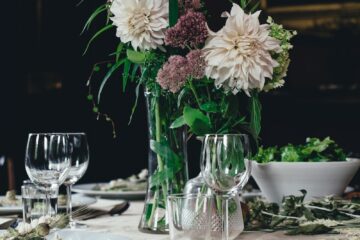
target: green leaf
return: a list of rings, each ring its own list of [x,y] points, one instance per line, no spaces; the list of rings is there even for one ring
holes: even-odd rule
[[[200,106],[200,109],[206,112],[213,113],[218,113],[219,111],[219,107],[217,103],[210,101],[212,102],[209,102],[205,103]]]
[[[172,27],[177,23],[179,16],[179,11],[178,0],[169,0],[169,26]]]
[[[88,43],[84,52],[83,55],[85,55],[93,41],[99,36],[103,33],[112,28],[113,27],[115,26],[113,25],[106,25],[106,26],[102,28],[97,32],[94,35],[90,40]]]
[[[170,129],[174,129],[179,128],[185,125],[186,123],[184,117],[185,116],[182,116],[178,118],[171,124]]]
[[[242,9],[245,9],[247,5],[247,0],[240,0],[240,5]]]
[[[124,64],[125,60],[124,58],[124,60],[117,62],[111,67],[107,73],[102,81],[102,82],[99,89],[98,96],[98,103],[100,103],[102,91],[108,80],[112,75],[120,66]]]
[[[168,145],[164,143],[160,143],[154,140],[150,140],[150,149],[162,158],[164,162],[164,169],[160,171],[158,170],[151,176],[150,183],[150,187],[159,186],[166,183],[169,180],[173,179],[176,173],[177,173],[183,168],[181,159]]]
[[[258,136],[259,136],[261,129],[261,104],[257,92],[254,92],[251,97],[250,100],[250,126],[253,130],[257,137]]]
[[[130,79],[132,82],[134,81],[137,73],[140,66],[139,64],[134,64],[134,66],[131,74]]]
[[[146,59],[148,55],[148,53],[144,52],[140,52],[129,49],[127,49],[127,56],[130,61],[137,64],[141,64],[145,63]]]
[[[180,158],[167,144],[156,142],[158,141],[152,140],[150,142],[150,149],[158,155],[162,157],[165,162],[165,168],[168,168],[173,170],[174,172],[175,173],[180,170],[182,166],[181,163]]]
[[[238,116],[240,107],[239,106],[239,101],[238,97],[231,94],[232,95],[226,96],[226,97],[221,105],[221,111],[224,115],[225,118],[229,118]]]
[[[130,125],[132,121],[133,117],[134,114],[138,104],[139,93],[140,91],[140,87],[145,80],[146,75],[148,70],[149,69],[145,68],[142,73],[140,80],[135,90],[136,97],[135,102],[133,106],[131,114],[129,120],[128,125]]]
[[[170,174],[173,172],[169,169],[168,169],[160,171],[157,169],[154,173],[150,178],[150,188],[154,188],[155,187],[163,185],[161,184],[166,184],[167,177],[171,175]]]
[[[123,92],[125,92],[127,84],[129,78],[129,74],[131,66],[132,63],[127,59],[126,58],[124,65],[123,76],[122,80],[123,86]]]
[[[81,33],[79,34],[81,35],[86,31],[84,30],[88,30],[89,29],[91,24],[96,17],[101,13],[107,10],[107,6],[106,5],[108,4],[104,4],[100,6],[99,6],[90,16],[88,20],[87,20]]]
[[[257,11],[260,5],[260,1],[259,1],[250,9],[250,13],[252,13],[256,11],[256,9]]]
[[[177,103],[177,107],[180,108],[181,106],[182,101],[188,90],[186,89],[188,88],[183,88],[179,94],[178,97]]]
[[[98,113],[99,111],[98,107],[94,107],[93,110],[94,113]]]
[[[190,128],[190,130],[194,133],[198,135],[203,135],[207,133],[210,133],[212,130],[209,117],[202,113],[200,110],[192,108],[188,106],[185,106],[183,113],[184,119],[186,123]]]
[[[124,47],[124,43],[120,42],[118,46],[117,47],[115,54],[115,58],[116,62],[118,62],[120,58],[120,56],[122,52]]]
[[[152,203],[148,203],[147,205],[146,203],[146,209],[145,214],[146,218],[146,222],[149,221],[151,216],[153,204]]]

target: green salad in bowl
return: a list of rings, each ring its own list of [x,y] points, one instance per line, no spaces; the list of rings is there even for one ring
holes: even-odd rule
[[[327,137],[322,140],[318,138],[307,138],[305,144],[298,145],[288,144],[282,147],[276,147],[278,146],[263,148],[265,147],[260,147],[258,153],[253,159],[260,163],[277,162],[325,162],[342,161],[346,161],[347,156],[342,148],[333,140],[329,137]]]
[[[330,195],[339,196],[343,194],[346,187],[359,169],[360,165],[360,159],[348,158],[342,148],[328,137],[324,139],[312,138],[307,138],[305,143],[300,145],[288,144],[282,147],[278,147],[260,148],[258,153],[253,159],[251,173],[258,185],[262,193],[269,202],[281,203],[283,196],[296,195],[299,190],[303,189],[307,190],[306,201],[323,197]]]

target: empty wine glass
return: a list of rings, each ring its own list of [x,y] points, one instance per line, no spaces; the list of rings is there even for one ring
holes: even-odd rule
[[[68,137],[61,134],[51,133],[42,133],[38,134],[29,134],[26,150],[25,163],[26,171],[30,179],[34,184],[45,192],[45,215],[52,215],[49,211],[51,189],[56,188],[64,182],[68,174],[70,168],[70,164],[68,146]]]
[[[67,189],[67,213],[69,217],[70,222],[69,223],[71,228],[76,228],[83,227],[85,226],[75,222],[72,218],[72,185],[76,183],[85,173],[88,167],[89,161],[89,149],[86,134],[84,133],[65,133],[68,137],[70,158],[71,165],[69,173],[64,183]]]
[[[206,184],[216,193],[218,201],[219,210],[221,210],[222,222],[222,240],[229,240],[229,235],[228,208],[229,200],[243,188],[249,179],[250,175],[250,166],[251,162],[248,160],[251,154],[249,136],[242,134],[231,134],[219,135],[215,134],[213,135],[206,135],[202,146],[201,167],[201,172]]]

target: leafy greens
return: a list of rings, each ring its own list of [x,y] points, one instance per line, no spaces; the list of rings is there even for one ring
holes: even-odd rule
[[[326,138],[322,140],[318,138],[307,138],[305,144],[301,145],[297,145],[289,144],[285,146],[281,147],[277,147],[277,146],[265,148],[264,147],[260,147],[257,155],[253,158],[257,161],[261,163],[266,163],[274,161],[281,162],[318,162],[341,161],[346,161],[346,155],[343,149],[336,144],[334,140],[330,139],[330,137],[326,137]]]

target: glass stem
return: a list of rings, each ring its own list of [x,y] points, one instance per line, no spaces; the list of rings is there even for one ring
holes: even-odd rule
[[[52,217],[50,216],[52,216],[51,212],[50,201],[50,195],[51,189],[48,189],[48,187],[45,191],[45,210],[44,208],[45,214],[43,215],[48,216]]]
[[[72,192],[72,186],[73,185],[69,184],[67,186],[66,184],[67,194],[67,213],[69,220],[70,223],[73,222],[72,215],[72,194],[71,196]]]
[[[222,203],[222,215],[221,213],[222,221],[222,240],[229,240],[229,219],[228,204],[229,200],[227,196],[223,196],[221,199]]]

